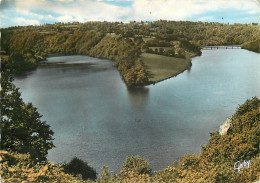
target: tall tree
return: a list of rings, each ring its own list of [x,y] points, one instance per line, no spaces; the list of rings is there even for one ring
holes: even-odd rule
[[[37,108],[33,107],[32,103],[26,104],[24,103],[21,97],[21,93],[19,91],[12,82],[12,77],[7,70],[1,72],[1,92],[0,90],[1,102],[1,148],[9,151],[13,151],[21,153],[29,153],[34,161],[41,161],[45,160],[49,149],[54,147],[52,140],[53,140],[52,135],[54,134],[49,125],[45,122],[40,119],[42,116],[38,113]]]

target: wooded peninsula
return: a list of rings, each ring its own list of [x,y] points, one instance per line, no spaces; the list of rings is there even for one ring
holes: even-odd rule
[[[64,23],[46,24],[39,26],[18,26],[2,29],[1,46],[1,55],[3,64],[8,64],[14,69],[15,73],[21,73],[25,71],[35,69],[39,63],[54,54],[65,55],[73,55],[78,54],[101,58],[112,59],[114,63],[128,87],[138,87],[148,85],[168,78],[176,75],[191,67],[191,62],[190,58],[201,54],[201,48],[205,46],[214,45],[229,45],[233,44],[242,45],[243,48],[257,52],[260,52],[259,44],[260,28],[257,24],[228,24],[197,22],[181,21],[172,21],[160,20],[153,22],[132,22],[128,23],[116,22],[91,22],[81,23],[77,22],[69,23]]]

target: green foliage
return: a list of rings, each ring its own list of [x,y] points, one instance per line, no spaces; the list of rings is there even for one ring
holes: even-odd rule
[[[90,50],[90,55],[92,56],[111,59],[115,61],[115,65],[117,68],[128,87],[134,87],[143,86],[148,83],[148,76],[143,64],[139,58],[139,57],[141,53],[141,47],[143,43],[140,39],[135,39],[133,40],[119,36],[112,37],[110,36],[106,36],[105,38],[100,41],[97,45]]]
[[[151,169],[150,169],[148,161],[147,161],[143,159],[139,156],[128,156],[124,162],[123,163],[123,167],[119,174],[114,177],[116,183],[117,182],[150,182],[151,180]]]
[[[15,53],[11,53],[10,57],[9,58],[8,63],[12,68],[14,71],[14,72],[19,74],[23,72],[24,71],[32,70],[36,68],[37,66],[37,61],[32,54],[28,53],[28,54]]]
[[[0,161],[1,167],[0,171],[1,177],[1,181],[6,182],[71,182],[76,183],[85,182],[79,177],[74,177],[71,175],[64,173],[62,164],[54,164],[49,162],[45,162],[34,164],[34,161],[31,159],[29,154],[22,154],[12,153],[5,151],[0,151],[0,156],[1,154]]]
[[[40,120],[41,116],[32,104],[26,104],[22,101],[20,92],[11,82],[10,72],[19,73],[36,68],[39,62],[46,58],[48,54],[58,53],[63,55],[74,54],[81,54],[114,60],[115,64],[128,87],[142,86],[148,84],[148,76],[145,68],[140,58],[142,52],[146,52],[178,57],[188,57],[201,54],[200,47],[208,45],[243,44],[241,48],[259,52],[259,46],[260,26],[256,25],[238,24],[231,25],[215,23],[189,22],[180,22],[160,20],[153,22],[131,22],[127,24],[116,22],[90,22],[82,24],[77,22],[63,24],[65,23],[48,24],[40,26],[14,27],[1,30],[1,57],[2,61],[1,66],[2,70],[1,83],[1,148],[10,151],[15,151],[23,154],[1,151],[1,172],[2,180],[6,182],[19,182],[23,181],[38,182],[83,182],[82,178],[96,179],[96,172],[83,161],[75,158],[67,164],[61,165],[55,165],[46,161],[47,151],[53,147],[52,138],[53,133],[48,125]],[[139,157],[129,156],[123,164],[123,168],[118,175],[110,176],[108,169],[104,168],[101,176],[96,182],[253,182],[257,180],[260,170],[259,166],[260,118],[260,102],[257,97],[240,106],[232,117],[230,127],[227,134],[212,133],[209,142],[203,147],[199,155],[186,155],[172,165],[163,170],[157,172],[152,177],[148,162]],[[249,169],[242,169],[240,175],[233,167],[236,161],[251,159],[252,163]],[[75,176],[70,175],[64,172],[71,173]],[[74,177],[79,174],[79,177]]]
[[[199,47],[186,40],[182,40],[181,42],[181,46],[183,49],[189,51],[187,52],[192,52],[198,55],[201,55],[201,52]]]
[[[74,176],[81,175],[82,179],[84,180],[88,179],[95,180],[97,178],[97,174],[95,170],[86,163],[88,162],[85,162],[82,160],[76,157],[74,157],[70,162],[64,165],[64,172],[70,174]]]
[[[76,31],[72,33],[63,32],[52,34],[44,34],[44,35],[34,31],[27,31],[15,33],[12,36],[11,42],[9,43],[3,42],[10,45],[5,45],[8,49],[10,56],[8,62],[9,65],[14,69],[15,73],[19,73],[36,68],[39,60],[44,60],[48,54],[60,54],[64,55],[79,54],[89,55],[95,57],[111,59],[115,61],[115,65],[117,66],[122,77],[128,87],[135,87],[142,86],[148,83],[148,77],[145,69],[142,63],[138,59],[141,53],[142,39],[138,38],[138,37],[132,40],[121,36],[115,36],[105,35],[104,33],[95,31],[86,31],[88,32]]]
[[[259,51],[259,41],[254,41],[260,38],[260,26],[256,25],[238,24],[231,25],[216,23],[188,22],[189,21],[181,22],[160,20],[153,22],[131,22],[127,24],[120,22],[108,22],[66,23],[47,24],[39,26],[13,27],[2,29],[1,46],[6,55],[10,55],[9,63],[13,66],[15,72],[19,73],[36,68],[39,61],[44,60],[48,54],[60,54],[64,55],[79,54],[87,55],[95,57],[105,58],[114,60],[123,79],[128,87],[137,87],[149,84],[147,71],[140,60],[140,54],[145,51],[149,53],[153,53],[168,56],[187,58],[201,54],[200,47],[208,45],[239,44],[249,42],[253,42],[248,44],[244,44],[243,48],[255,51]],[[151,46],[164,48],[151,49]]]
[[[146,45],[147,46],[145,51],[148,53],[152,53],[160,55],[175,57],[184,58],[188,58],[191,56],[201,55],[200,47],[184,39],[179,38],[178,41],[171,41],[167,42],[166,40],[161,41],[157,39],[153,39],[147,42]]]
[[[172,45],[168,42],[164,40],[156,39],[154,39],[149,41],[145,44],[150,47],[168,47]]]
[[[245,49],[259,53],[260,53],[260,39],[257,39],[257,40],[250,42],[242,44],[242,48]]]
[[[52,140],[53,131],[51,130],[49,125],[44,122],[40,120],[41,116],[38,112],[36,108],[30,103],[26,105],[22,100],[21,95],[18,89],[12,83],[12,77],[6,72],[1,71],[1,85],[2,87],[0,92],[1,100],[1,149],[23,153],[29,153],[34,161],[39,161],[46,160],[48,150],[54,147]]]
[[[108,167],[104,166],[105,167],[102,167],[103,172],[100,177],[100,178],[97,179],[97,182],[100,183],[110,183],[115,182],[115,181],[114,177],[110,176],[110,171],[109,173]]]
[[[248,100],[243,104],[238,107],[236,113],[233,115],[237,116],[242,115],[248,112],[253,111],[253,110],[258,108],[260,105],[260,100],[258,98],[254,97],[252,100]]]
[[[133,171],[139,174],[151,174],[151,167],[150,169],[149,165],[148,161],[147,161],[143,159],[139,156],[128,156],[124,162],[123,161],[123,166],[122,171]]]

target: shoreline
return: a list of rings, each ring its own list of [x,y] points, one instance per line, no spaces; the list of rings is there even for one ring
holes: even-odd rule
[[[192,67],[192,58],[196,57],[201,55],[195,55],[191,56],[188,58],[182,58],[172,57],[148,53],[142,53],[139,58],[141,59],[144,65],[145,70],[148,72],[148,83],[144,84],[144,86],[143,87],[157,84],[158,83],[177,76],[182,73],[188,70]],[[168,73],[158,72],[159,69],[160,71],[160,68],[156,67],[151,68],[151,63],[150,66],[147,60],[151,58],[147,58],[147,54],[148,55],[155,57],[159,57],[155,61],[159,61],[161,65],[165,64],[164,68],[163,69],[167,70]],[[49,57],[68,56],[74,55],[78,55],[87,56],[95,58],[101,58],[99,57],[94,57],[89,55],[83,54],[71,54],[67,55],[67,54],[56,53],[53,53],[46,55],[45,60]],[[177,60],[181,60],[187,63],[181,64],[183,65],[177,63],[176,62],[174,66],[178,68],[176,68],[169,66],[169,60],[172,60],[173,62]],[[115,62],[113,59],[103,58],[100,59],[107,59],[113,61],[111,62]],[[120,74],[125,84],[127,85],[124,80],[121,74]],[[115,67],[119,73],[117,66],[115,66]],[[143,60],[147,59],[146,60],[146,61]],[[244,48],[239,48],[242,49]],[[177,67],[182,67],[180,68]],[[139,87],[141,86],[136,86]]]
[[[192,66],[192,62],[190,66],[191,67],[189,67],[186,69],[177,74],[170,76],[161,80],[155,81],[156,82],[151,82],[148,84],[144,86],[147,86],[154,85],[163,81],[170,79],[174,77],[176,77],[180,74],[181,74],[187,70],[189,70]]]
[[[192,57],[186,58],[169,57],[167,56],[153,54],[147,53],[143,53],[141,56],[144,65],[146,70],[149,74],[149,82],[146,86],[153,84],[153,85],[162,81],[169,79],[178,75],[191,68],[192,66]]]
[[[184,61],[185,63],[186,61],[185,66],[184,66],[173,74],[166,74],[168,75],[164,77],[155,81],[150,81],[150,79],[153,77],[150,75],[154,75],[151,73],[149,74],[149,82],[143,86],[143,87],[151,85],[155,85],[155,84],[168,79],[175,77],[180,74],[189,69],[192,67],[192,62],[191,62],[193,57],[200,56],[198,55],[192,56],[188,58],[183,58],[171,57],[160,55],[153,54],[147,53],[142,53],[140,57],[143,62],[143,56],[145,54],[147,54],[152,55],[157,57],[161,57],[172,60],[176,60],[175,59]],[[47,54],[45,58],[45,62],[49,57],[69,56],[78,55],[91,57],[96,58],[100,58],[98,57],[94,57],[89,55],[83,54],[72,54],[66,55],[68,54],[54,53],[50,53],[52,54]],[[145,68],[148,72],[150,72],[146,64],[144,63],[143,63]],[[112,59],[102,58],[99,59],[104,59],[111,60],[112,62],[116,62]],[[119,72],[117,68],[117,67],[114,66],[118,72]],[[175,66],[179,66],[177,63]],[[169,65],[166,65],[166,69],[168,66]],[[170,70],[174,68],[169,69]],[[124,82],[126,85],[125,81]]]

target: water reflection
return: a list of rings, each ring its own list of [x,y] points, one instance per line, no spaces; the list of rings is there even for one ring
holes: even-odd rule
[[[60,63],[55,62],[57,63],[50,63],[46,64],[46,63],[41,65],[40,68],[43,69],[54,69],[58,72],[66,73],[67,72],[85,72],[83,71],[92,72],[101,72],[112,69],[110,68],[109,68],[107,64],[98,63],[100,64],[92,63],[66,63],[58,62]]]
[[[37,71],[35,70],[30,70],[32,71],[28,71],[20,74],[16,74],[15,77],[15,78],[23,80],[21,79],[27,79],[27,78],[31,76],[29,75],[32,75]]]
[[[147,101],[149,98],[149,88],[145,87],[141,88],[137,88],[127,89],[127,93],[128,99],[131,104],[136,107],[142,107],[146,106]],[[140,119],[136,119],[136,122],[140,121],[138,120]]]
[[[192,67],[191,67],[187,69],[187,74],[190,75]]]

